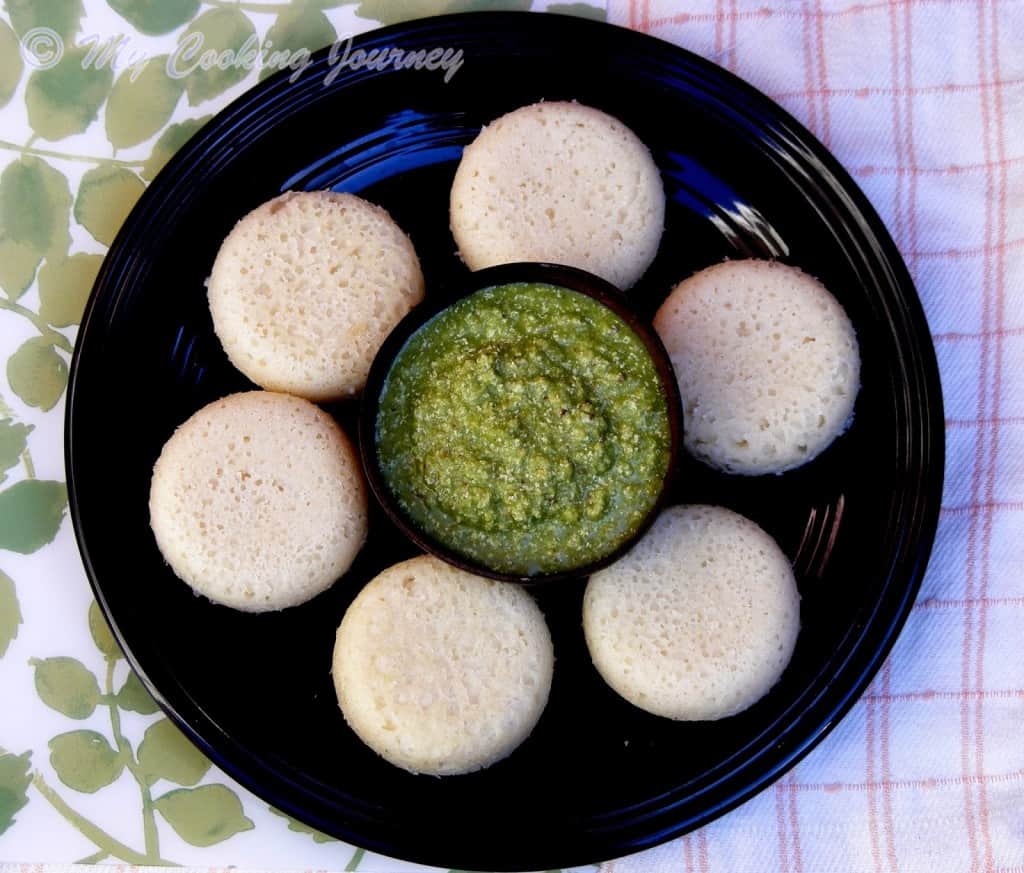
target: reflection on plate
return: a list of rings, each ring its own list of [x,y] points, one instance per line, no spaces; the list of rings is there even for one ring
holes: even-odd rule
[[[490,13],[429,19],[374,32],[356,40],[353,47],[462,48],[465,64],[450,80],[425,70],[341,71],[328,87],[325,54],[295,84],[280,76],[262,83],[216,117],[161,173],[134,210],[105,261],[79,335],[68,402],[67,465],[73,519],[90,580],[130,659],[166,710],[220,766],[269,802],[322,830],[382,853],[445,866],[497,870],[569,866],[628,853],[688,831],[727,811],[775,779],[833,728],[877,670],[907,614],[926,564],[937,517],[943,462],[943,420],[937,370],[920,304],[894,245],[864,197],[819,143],[770,101],[710,63],[652,38],[597,23],[548,15]],[[803,631],[784,679],[763,701],[739,716],[712,724],[679,724],[649,716],[624,702],[605,686],[588,661],[580,623],[581,584],[537,592],[554,636],[557,662],[551,700],[534,734],[511,758],[481,773],[442,780],[412,776],[383,763],[348,731],[338,710],[328,670],[336,625],[360,586],[380,569],[416,552],[379,512],[372,517],[368,544],[342,582],[307,605],[277,614],[243,616],[197,598],[164,566],[149,530],[145,507],[152,464],[173,427],[215,397],[251,387],[226,359],[212,331],[203,284],[220,241],[240,215],[289,187],[355,191],[387,208],[415,242],[430,289],[463,276],[448,228],[448,190],[462,146],[496,115],[540,99],[578,99],[618,116],[649,145],[663,173],[668,201],[662,252],[630,296],[649,317],[676,280],[727,256],[779,257],[823,279],[853,319],[863,351],[862,389],[853,427],[813,464],[779,477],[727,477],[685,460],[675,501],[721,503],[762,524],[794,561],[801,589]],[[354,435],[355,402],[328,407]]]

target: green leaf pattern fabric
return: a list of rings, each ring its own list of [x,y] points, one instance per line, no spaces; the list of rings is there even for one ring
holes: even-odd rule
[[[77,730],[55,736],[49,742],[50,762],[60,781],[70,788],[83,793],[93,793],[111,784],[117,779],[124,767],[124,759],[118,755],[104,736],[93,730]]]
[[[147,781],[152,782],[163,779],[181,786],[194,786],[201,780],[210,767],[210,763],[200,751],[186,739],[179,729],[166,719],[160,719],[147,729],[139,748],[139,763]]]
[[[15,814],[28,803],[27,793],[30,782],[30,752],[19,755],[7,752],[0,748],[0,836],[15,823]]]
[[[173,114],[184,88],[183,81],[168,74],[167,65],[170,55],[166,54],[154,58],[139,69],[130,68],[119,74],[114,84],[107,102],[104,115],[107,138],[115,149],[133,146],[145,141],[164,128]]]
[[[19,36],[23,36],[32,29],[43,26],[53,29],[66,40],[78,31],[84,12],[83,0],[7,0],[4,4],[12,25]]]
[[[189,103],[194,106],[217,96],[244,78],[246,73],[245,68],[232,64],[224,66],[218,63],[208,66],[201,63],[202,55],[210,51],[226,57],[240,54],[249,43],[255,44],[256,34],[254,26],[246,14],[239,9],[230,7],[218,7],[205,12],[196,19],[183,34],[179,43],[181,64],[175,66],[178,71],[189,69],[193,58],[200,63],[184,79]]]
[[[214,113],[281,66],[333,42],[384,24],[443,13],[487,9],[532,9],[604,17],[603,0],[559,4],[516,0],[0,0],[0,436],[0,711],[0,858],[40,862],[295,869],[402,870],[404,865],[342,843],[266,805],[214,766],[166,715],[121,651],[87,583],[70,529],[63,463],[63,409],[74,338],[105,253],[144,188]],[[209,51],[233,53],[236,62],[223,68],[203,61]]]
[[[84,48],[69,48],[55,67],[33,71],[26,86],[25,97],[30,127],[40,137],[50,140],[58,140],[84,132],[96,118],[100,107],[110,93],[113,77],[111,69],[86,64],[88,50]]]
[[[19,42],[17,36],[9,24],[0,21],[0,106],[6,104],[12,97],[22,73],[24,65],[21,56]]]

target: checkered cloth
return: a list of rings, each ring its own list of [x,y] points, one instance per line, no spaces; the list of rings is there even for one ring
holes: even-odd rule
[[[897,242],[917,285],[933,332],[944,388],[948,453],[943,510],[931,563],[916,605],[894,651],[865,696],[829,738],[788,776],[749,803],[697,833],[646,853],[602,866],[603,873],[671,871],[809,871],[889,871],[935,873],[1024,871],[1024,379],[1024,2],[976,0],[804,0],[611,0],[608,19],[679,44],[737,73],[788,109],[828,146],[866,192]]]

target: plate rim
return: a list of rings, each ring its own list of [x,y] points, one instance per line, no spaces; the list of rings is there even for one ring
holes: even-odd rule
[[[708,59],[665,40],[618,25],[556,13],[477,11],[416,19],[370,30],[351,38],[351,47],[360,48],[389,39],[440,31],[453,35],[461,25],[471,37],[484,21],[492,29],[535,27],[569,27],[659,50],[689,72],[745,96],[752,108],[765,112],[771,127],[795,138],[828,173],[851,202],[849,213],[858,219],[884,258],[880,264],[901,294],[902,317],[917,340],[912,344],[920,390],[917,399],[927,398],[921,417],[926,460],[934,467],[914,496],[918,508],[913,517],[913,555],[893,554],[888,578],[838,673],[859,654],[870,631],[879,631],[867,658],[841,698],[815,715],[813,729],[781,755],[773,755],[769,746],[730,770],[718,781],[700,789],[708,793],[757,764],[758,772],[728,797],[676,823],[631,835],[636,825],[665,816],[684,801],[641,813],[620,826],[621,834],[597,841],[589,850],[561,845],[537,852],[484,857],[463,853],[458,845],[441,848],[460,866],[484,865],[491,869],[518,870],[544,866],[572,866],[638,852],[696,829],[739,806],[778,780],[823,740],[858,701],[889,654],[906,621],[926,571],[937,531],[945,470],[945,433],[940,373],[923,304],[899,250],[871,202],[831,152],[788,111],[751,84]],[[91,589],[126,658],[168,718],[221,769],[256,796],[300,820],[365,849],[427,864],[441,864],[436,845],[427,850],[366,836],[359,828],[320,818],[288,797],[287,792],[303,790],[264,759],[258,759],[207,718],[203,734],[163,696],[126,644],[124,634],[113,617],[85,540],[77,483],[74,422],[83,343],[100,309],[104,290],[118,298],[138,265],[132,263],[133,238],[144,229],[146,216],[162,211],[168,194],[198,156],[253,116],[266,114],[268,98],[290,93],[287,69],[257,83],[219,111],[179,149],[151,181],[123,223],[104,258],[83,313],[71,361],[65,408],[64,452],[69,508],[77,546]],[[897,599],[895,617],[879,630],[874,620],[892,580],[891,567],[907,564],[902,595]],[[317,51],[299,83],[321,89],[321,74],[329,49]],[[830,686],[825,686],[786,729],[786,734],[820,704]],[[369,73],[349,71],[349,76],[339,75],[332,89]],[[763,766],[766,755],[775,759]],[[651,805],[649,798],[636,806]]]

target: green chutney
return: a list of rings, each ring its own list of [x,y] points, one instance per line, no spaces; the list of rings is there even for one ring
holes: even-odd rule
[[[398,503],[423,532],[460,555],[497,572],[530,576],[571,570],[607,556],[635,533],[658,499],[670,462],[670,428],[667,402],[654,362],[640,338],[618,315],[586,295],[550,284],[515,283],[482,289],[456,302],[418,329],[397,355],[382,389],[376,425],[377,452],[382,473]]]

